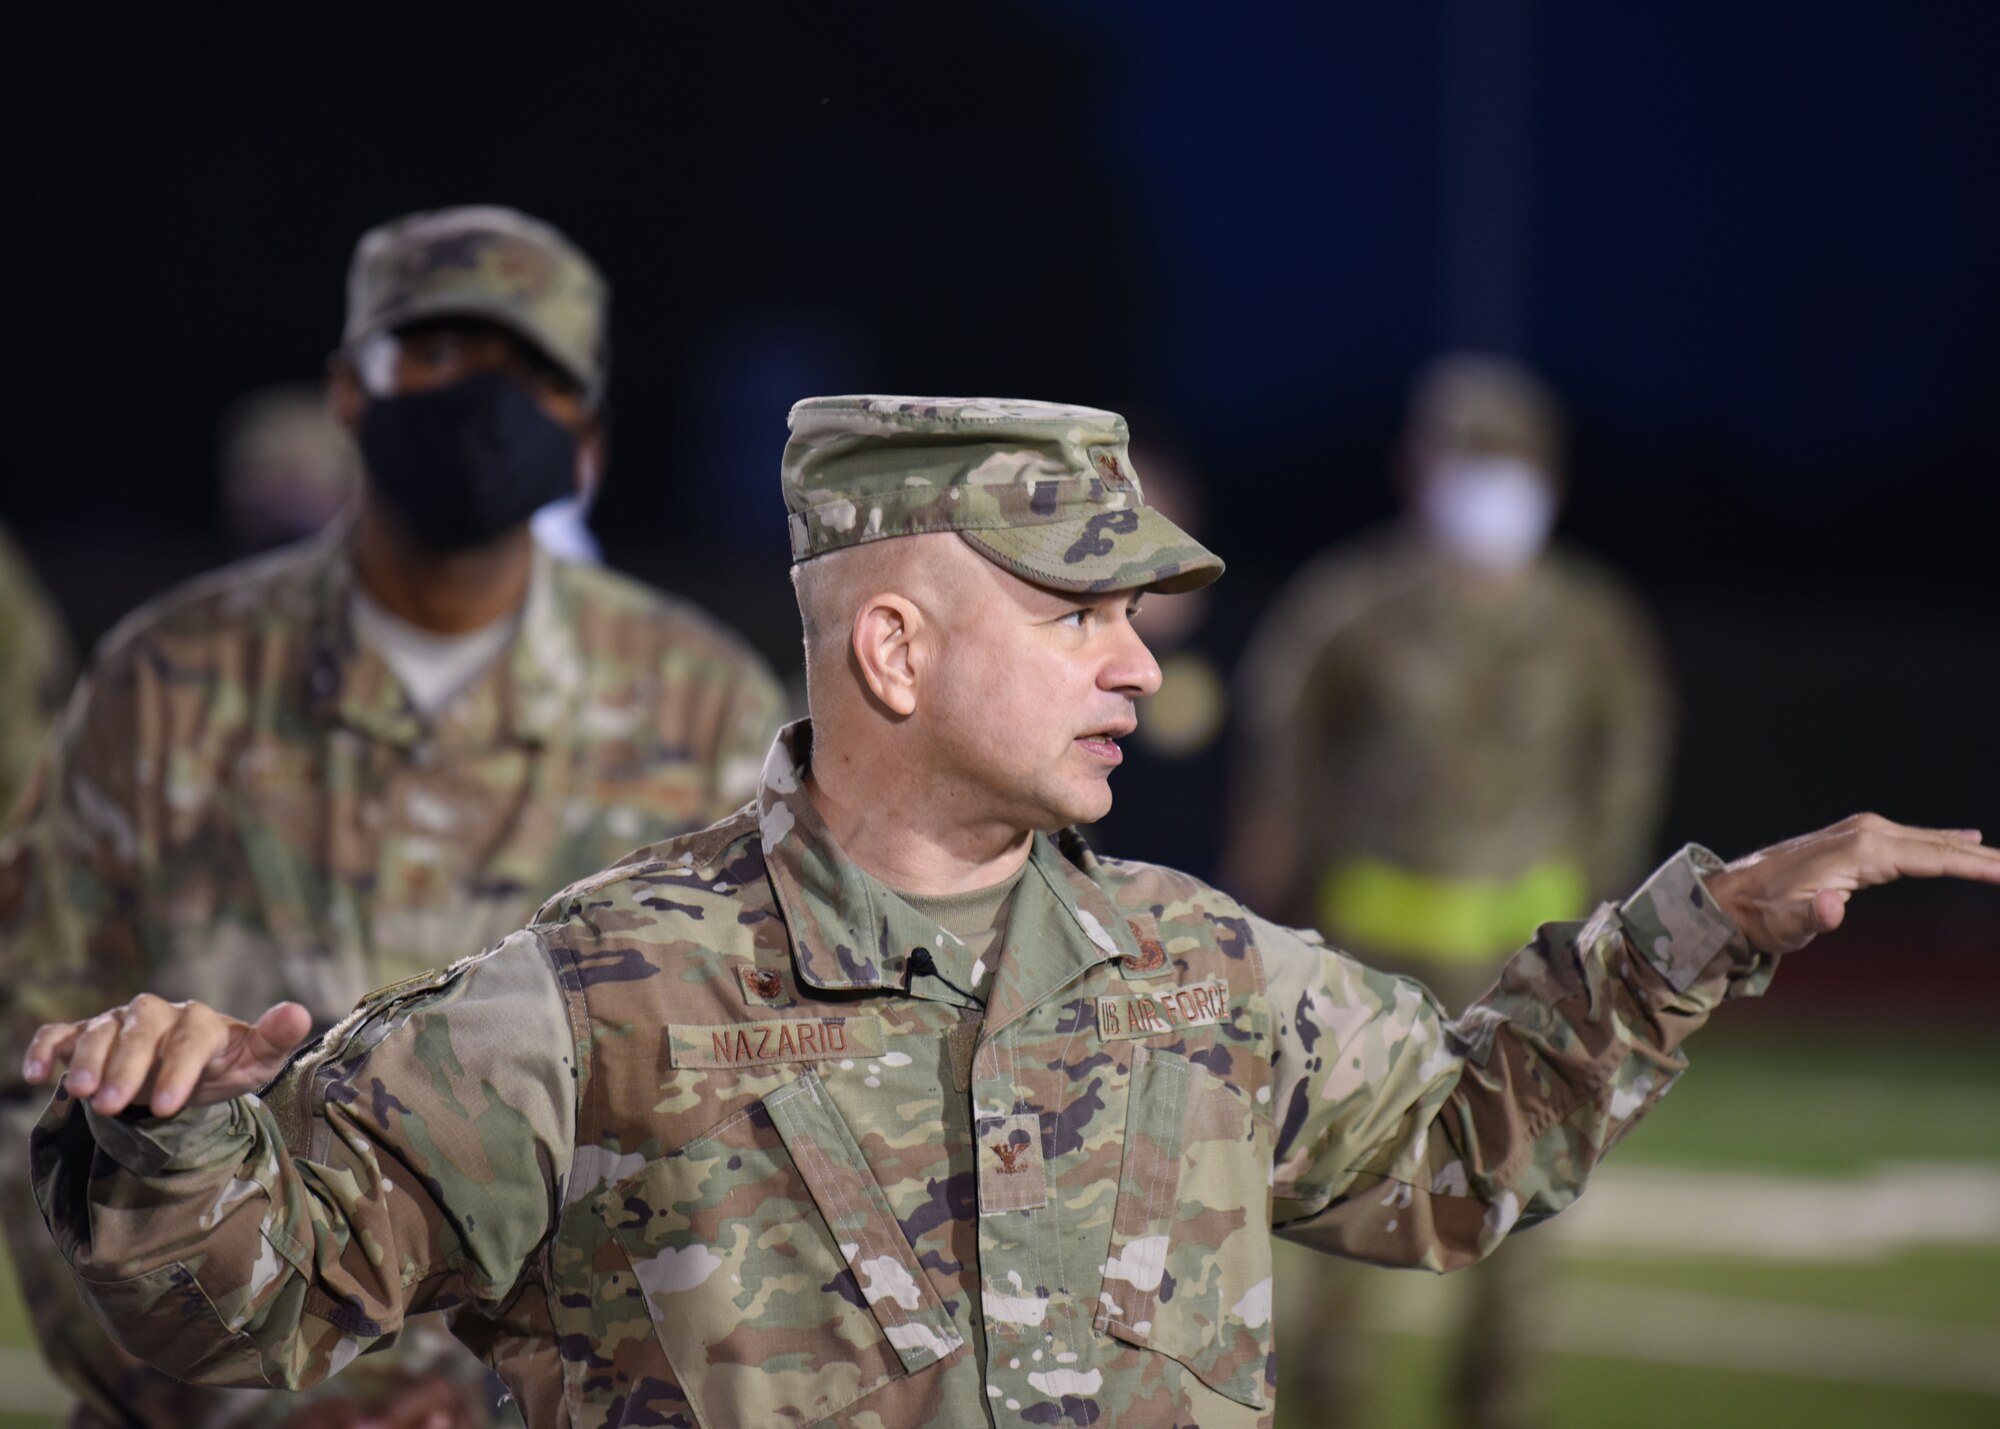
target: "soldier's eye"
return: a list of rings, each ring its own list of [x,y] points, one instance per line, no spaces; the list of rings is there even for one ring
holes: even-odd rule
[[[1089,616],[1091,612],[1087,609],[1079,609],[1067,613],[1059,618],[1058,622],[1079,630],[1085,628]]]

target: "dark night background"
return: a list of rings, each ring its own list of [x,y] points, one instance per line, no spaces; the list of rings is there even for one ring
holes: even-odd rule
[[[556,221],[597,258],[615,285],[614,467],[596,523],[612,562],[717,609],[784,665],[797,659],[775,468],[790,400],[849,389],[1038,396],[1120,408],[1207,478],[1228,609],[1245,625],[1291,566],[1390,509],[1386,462],[1409,369],[1443,345],[1491,345],[1529,359],[1567,394],[1575,421],[1568,534],[1625,570],[1663,622],[1685,698],[1679,782],[1662,843],[1696,837],[1731,852],[1870,806],[1909,820],[2000,827],[1991,485],[2000,466],[1999,8],[1982,3],[1542,3],[1210,7],[1101,1],[1069,4],[682,7],[34,9],[8,23],[10,459],[0,514],[23,538],[84,643],[166,584],[222,559],[214,474],[217,417],[247,388],[316,375],[339,331],[346,257],[361,229],[397,212],[453,202],[504,201]],[[1922,943],[1937,986],[1993,991],[1994,902],[1977,891],[1924,888],[1884,895],[1817,975],[1829,1000],[1869,983],[1868,958]]]

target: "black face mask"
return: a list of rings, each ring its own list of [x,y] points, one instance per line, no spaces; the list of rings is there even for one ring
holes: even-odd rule
[[[518,381],[498,372],[480,374],[431,392],[369,400],[358,433],[369,481],[413,540],[434,551],[455,551],[477,546],[526,521],[538,507],[574,491],[577,453],[574,437],[545,413]]]

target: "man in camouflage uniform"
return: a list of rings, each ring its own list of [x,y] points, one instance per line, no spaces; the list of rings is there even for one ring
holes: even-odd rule
[[[309,542],[203,577],[129,617],[104,643],[67,716],[11,880],[26,892],[4,950],[0,1026],[10,1047],[0,1107],[18,1147],[36,1110],[11,1066],[35,1025],[149,989],[252,1015],[276,999],[295,1000],[326,1027],[371,989],[446,964],[514,929],[554,890],[640,844],[706,825],[745,802],[781,713],[781,692],[757,657],[702,612],[615,574],[549,559],[529,537],[530,514],[595,460],[605,369],[605,286],[588,259],[554,229],[508,209],[470,208],[415,215],[368,233],[355,253],[345,338],[330,371],[332,406],[359,435],[368,475],[358,517]],[[49,1359],[82,1397],[77,1423],[182,1426],[267,1421],[299,1406],[282,1398],[188,1389],[117,1353],[78,1302],[31,1203],[22,1157],[0,1157],[9,1231]],[[405,1352],[366,1391],[422,1403],[437,1391],[402,1387],[427,1361]],[[456,1375],[485,1373],[437,1328]]]
[[[1867,817],[1727,867],[1697,848],[1676,855],[1623,904],[1541,930],[1482,1004],[1451,1024],[1432,999],[1169,869],[1096,859],[1064,826],[1104,813],[1120,738],[1159,672],[1128,622],[1139,592],[1207,582],[1221,564],[1146,506],[1116,415],[1031,403],[834,397],[796,406],[784,466],[814,714],[772,747],[756,804],[708,831],[663,843],[565,891],[532,926],[453,968],[380,993],[287,1066],[308,1019],[281,1005],[252,1025],[156,998],[37,1033],[24,1072],[38,1083],[71,1066],[31,1145],[38,1198],[82,1288],[126,1345],[176,1373],[236,1383],[305,1384],[341,1368],[419,1309],[451,1305],[453,1329],[497,1366],[535,1425],[1251,1425],[1271,1422],[1271,1231],[1374,1263],[1454,1268],[1571,1201],[1592,1164],[1682,1071],[1681,1040],[1724,999],[1762,991],[1780,954],[1839,922],[1849,890],[1914,872],[2000,879],[2000,858],[1969,835],[1910,830]]]
[[[1417,976],[1454,1012],[1479,997],[1511,952],[1543,922],[1574,917],[1629,885],[1643,868],[1664,791],[1672,701],[1650,625],[1612,574],[1570,550],[1544,550],[1561,483],[1561,416],[1555,396],[1528,370],[1506,359],[1458,353],[1433,362],[1415,382],[1402,454],[1408,518],[1322,555],[1291,581],[1251,643],[1240,679],[1242,722],[1230,887],[1287,920],[1313,924],[1368,963]],[[1456,1284],[1464,1321],[1453,1348],[1452,1423],[1485,1429],[1534,1423],[1531,1338],[1545,1239],[1524,1237]],[[1300,1267],[1280,1283],[1301,1288],[1310,1306],[1286,1317],[1291,1363],[1321,1418],[1369,1423],[1374,1351],[1359,1341],[1379,1278]]]
[[[5,529],[0,527],[0,819],[10,810],[26,785],[45,736],[67,693],[74,672],[70,641],[57,611],[33,573],[33,568]]]
[[[328,408],[325,392],[312,383],[285,383],[255,389],[234,401],[222,416],[219,445],[220,507],[233,546],[245,556],[303,539],[323,530],[350,509],[361,486],[361,459],[352,434]]]
[[[58,611],[36,578],[32,565],[5,528],[0,526],[0,907],[18,897],[17,863],[7,846],[14,833],[4,820],[29,783],[47,733],[59,713],[74,676],[73,650]],[[0,1248],[0,1299],[12,1301],[12,1281],[4,1248]],[[0,1080],[12,1079],[12,1069],[0,1070]],[[19,1121],[0,1130],[18,1132]],[[0,1354],[12,1347],[0,1343]]]

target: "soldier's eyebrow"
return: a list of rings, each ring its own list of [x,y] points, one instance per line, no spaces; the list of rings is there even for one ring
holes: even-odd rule
[[[1015,581],[1021,589],[1013,594],[1015,602],[1032,618],[1059,617],[1077,610],[1094,608],[1096,602],[1090,597],[1080,593],[1058,590],[1021,580],[1016,576]]]

